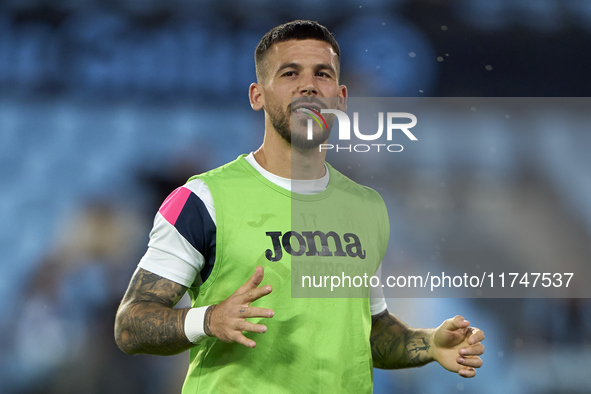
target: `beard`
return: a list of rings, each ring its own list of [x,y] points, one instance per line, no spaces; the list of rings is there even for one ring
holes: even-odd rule
[[[313,132],[312,139],[307,138],[307,119],[303,117],[298,121],[294,120],[293,125],[291,120],[292,110],[292,104],[289,104],[284,112],[279,106],[268,106],[266,109],[268,115],[274,128],[282,138],[285,141],[292,147],[302,150],[309,150],[317,147],[321,144],[328,140],[332,123],[327,119],[329,126],[328,130],[322,127],[320,131]],[[313,126],[316,130],[316,125]]]

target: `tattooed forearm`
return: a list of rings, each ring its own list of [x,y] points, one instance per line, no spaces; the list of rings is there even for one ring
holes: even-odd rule
[[[385,369],[392,369],[412,367],[426,364],[432,360],[430,349],[431,345],[430,341],[432,330],[412,329],[395,317],[386,310],[378,315],[372,317],[372,327],[370,339],[374,367]]]
[[[141,353],[163,355],[171,355],[179,353],[194,346],[186,337],[184,333],[184,321],[189,309],[171,309],[181,299],[187,288],[144,270],[138,269],[134,275],[117,313],[115,324],[115,338],[118,345],[123,351],[129,354]]]

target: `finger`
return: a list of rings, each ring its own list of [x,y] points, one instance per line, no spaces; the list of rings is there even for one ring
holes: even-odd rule
[[[475,355],[478,356],[483,354],[485,349],[483,344],[482,346],[481,342],[471,346],[463,347],[458,350],[458,353],[462,356],[471,356]]]
[[[248,303],[247,304],[252,302],[272,292],[272,288],[269,284],[258,288],[252,289],[244,293],[239,295],[240,299],[239,297],[240,302]]]
[[[442,324],[443,328],[444,328],[450,331],[454,331],[459,329],[466,328],[470,325],[469,321],[464,319],[462,316],[458,315],[453,318],[449,319],[448,319]]]
[[[237,325],[236,329],[243,332],[245,331],[248,332],[261,333],[261,334],[266,332],[268,328],[264,325],[260,324],[256,324],[246,321],[242,321],[237,324]]]
[[[485,339],[485,335],[484,335],[483,331],[480,330],[476,328],[472,328],[472,334],[468,339],[468,344],[472,345],[477,343],[480,342]]]
[[[262,281],[264,276],[264,270],[262,266],[257,266],[254,273],[241,287],[236,290],[235,294],[242,294],[250,290],[258,287]]]
[[[246,318],[259,317],[266,318],[270,318],[274,316],[274,312],[272,309],[253,307],[240,307],[239,312],[240,317]]]
[[[483,364],[482,359],[479,358],[481,357],[472,356],[468,356],[466,357],[458,357],[456,361],[457,361],[457,363],[464,366],[476,368],[480,368]]]
[[[232,340],[249,348],[253,348],[256,346],[256,342],[246,337],[240,332],[237,331],[235,335],[231,338]]]
[[[476,374],[476,370],[472,368],[463,368],[458,371],[459,375],[465,378],[470,378],[475,376]]]

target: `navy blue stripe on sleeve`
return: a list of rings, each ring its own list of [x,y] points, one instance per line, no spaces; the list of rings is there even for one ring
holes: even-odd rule
[[[203,282],[208,278],[212,270],[215,259],[216,243],[216,226],[208,212],[202,200],[195,194],[191,193],[183,207],[174,225],[178,232],[198,251],[204,256],[205,264],[201,270],[200,275]]]

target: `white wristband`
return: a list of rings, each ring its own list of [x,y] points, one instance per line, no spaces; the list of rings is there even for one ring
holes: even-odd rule
[[[198,344],[210,337],[204,332],[204,320],[206,311],[209,306],[203,306],[205,307],[194,308],[190,309],[186,316],[184,325],[184,329],[186,337],[194,344]]]

